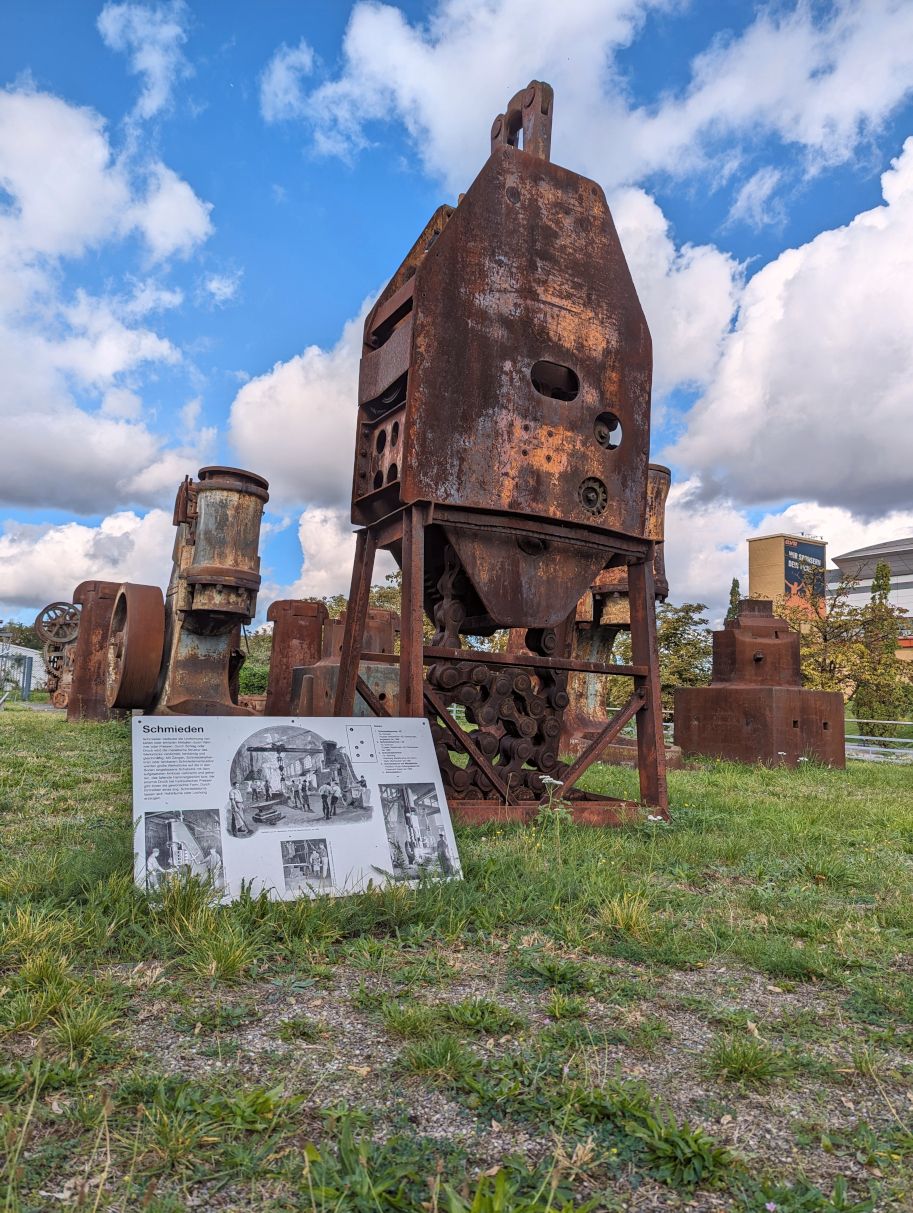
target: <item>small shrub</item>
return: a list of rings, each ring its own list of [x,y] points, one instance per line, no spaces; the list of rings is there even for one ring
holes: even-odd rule
[[[319,1022],[303,1016],[283,1020],[279,1025],[277,1033],[280,1040],[288,1043],[299,1041],[314,1043],[326,1035],[326,1027]]]
[[[725,1148],[720,1146],[699,1127],[693,1128],[686,1122],[679,1126],[671,1116],[667,1118],[647,1114],[637,1123],[628,1123],[627,1130],[640,1141],[645,1151],[647,1164],[657,1178],[675,1188],[692,1188],[700,1184],[721,1179],[732,1164],[732,1154]]]
[[[553,1020],[581,1019],[587,1015],[587,1001],[579,995],[565,993],[559,989],[554,989],[550,993],[545,1005],[546,1012]]]
[[[506,1034],[520,1027],[524,1021],[508,1009],[489,999],[478,997],[469,999],[441,1008],[444,1017],[456,1026],[469,1031],[492,1036]]]
[[[401,1056],[402,1065],[407,1069],[440,1081],[451,1082],[470,1077],[477,1068],[476,1058],[456,1037],[441,1033],[426,1040],[414,1042],[406,1048]]]
[[[643,941],[649,938],[653,930],[650,902],[641,892],[625,892],[604,902],[600,907],[597,914],[597,921],[603,929],[628,935],[637,940]]]
[[[385,1029],[407,1039],[426,1039],[440,1026],[441,1015],[437,1008],[414,1002],[403,1004],[391,1000],[384,1003],[380,1010]]]
[[[726,1081],[756,1085],[764,1085],[783,1075],[786,1068],[782,1057],[764,1041],[746,1033],[723,1033],[716,1037],[707,1054],[705,1063],[707,1072]]]

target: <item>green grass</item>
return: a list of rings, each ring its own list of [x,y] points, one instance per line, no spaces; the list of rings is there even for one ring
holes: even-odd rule
[[[673,820],[599,832],[544,818],[533,828],[490,826],[457,832],[465,880],[414,890],[398,886],[347,899],[276,903],[248,896],[225,908],[199,883],[173,883],[150,900],[133,888],[128,728],[123,724],[70,726],[60,717],[7,705],[0,727],[0,1210],[17,1213],[47,1208],[50,1190],[87,1209],[234,1209],[511,1213],[625,1208],[643,1183],[663,1193],[661,1206],[824,1213],[908,1208],[913,1187],[913,1110],[906,1096],[913,1056],[913,787],[909,770],[860,764],[838,773],[805,764],[796,772],[710,762],[670,776]],[[597,766],[586,777],[592,789],[636,798],[636,773]],[[424,1137],[426,1104],[451,1127]],[[765,1144],[785,1137],[802,1154],[799,1162]],[[731,1124],[743,1126],[732,1149]]]

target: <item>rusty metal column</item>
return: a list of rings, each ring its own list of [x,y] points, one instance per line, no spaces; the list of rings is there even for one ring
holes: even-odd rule
[[[399,712],[403,716],[424,716],[423,613],[424,563],[424,522],[421,506],[411,506],[404,511],[402,548],[403,560],[400,684]]]
[[[645,692],[646,698],[636,717],[641,798],[644,804],[658,808],[662,816],[668,817],[668,795],[665,766],[665,748],[662,721],[662,705],[655,623],[655,593],[652,560],[628,566],[631,619],[632,664],[647,667],[648,674],[634,677],[635,688]]]

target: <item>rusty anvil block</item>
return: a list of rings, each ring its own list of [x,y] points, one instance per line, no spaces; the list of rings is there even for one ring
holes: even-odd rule
[[[324,621],[318,661],[298,666],[294,671],[293,714],[312,716],[331,716],[339,677],[340,663],[346,620],[344,612],[339,618]],[[363,637],[363,651],[379,655],[394,655],[400,632],[400,620],[397,613],[383,608],[368,608]],[[367,661],[360,665],[360,676],[387,714],[397,715],[399,668],[395,662]],[[357,716],[373,714],[360,695],[355,702],[353,714]]]
[[[802,689],[799,635],[773,613],[770,600],[742,600],[737,618],[725,622],[724,630],[713,632],[713,668],[710,686],[675,690],[675,741],[685,753],[700,754],[748,763],[796,765],[800,758],[812,758],[834,767],[845,768],[844,702],[841,693]]]
[[[121,583],[101,581],[85,581],[75,588],[73,602],[80,607],[79,629],[75,644],[72,679],[67,707],[67,721],[103,721],[122,716],[123,712],[108,707],[106,700],[107,647],[112,613]]]
[[[237,704],[238,630],[255,616],[260,577],[258,548],[263,507],[268,500],[267,481],[250,472],[224,467],[201,468],[196,482],[187,477],[178,491],[173,519],[176,529],[172,573],[165,598],[158,587],[122,584],[113,610],[108,646],[107,702],[111,707],[141,709],[155,714],[210,715],[253,715],[252,711]]]

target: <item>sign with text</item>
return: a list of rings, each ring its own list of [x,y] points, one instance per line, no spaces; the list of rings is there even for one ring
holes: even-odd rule
[[[825,580],[826,546],[820,542],[786,542],[784,551],[785,569],[785,594],[789,595],[806,593],[811,585],[816,595],[823,595],[825,588]]]
[[[211,879],[228,900],[240,895],[242,884],[277,899],[324,894],[343,895],[392,881],[413,881],[424,875],[448,878],[461,875],[456,845],[428,723],[425,719],[298,718],[137,716],[132,719],[135,879],[144,888],[155,889],[179,873]]]

